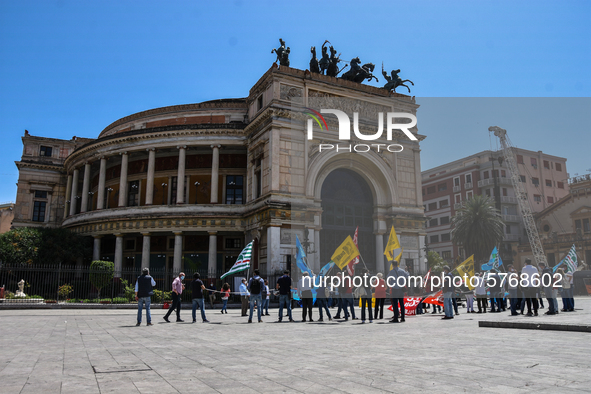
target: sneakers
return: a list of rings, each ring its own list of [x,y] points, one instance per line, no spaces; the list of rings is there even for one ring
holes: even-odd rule
[[[146,324],[148,325],[146,326],[152,326],[154,325],[150,322]]]
[[[167,318],[169,317],[163,316],[163,319],[168,323],[170,323],[169,319]]]
[[[330,316],[329,319],[329,321],[332,321],[333,320]]]
[[[374,320],[369,320],[369,323],[372,323],[373,321]]]
[[[177,319],[176,322],[183,322],[185,321],[181,319]]]
[[[136,326],[140,326],[141,324],[141,322],[137,322]]]
[[[400,321],[401,322],[405,322],[405,318],[401,318]]]
[[[361,324],[364,324],[365,322],[365,320],[361,320]]]
[[[443,320],[447,320],[455,318],[450,316],[446,316],[441,319]]]
[[[192,323],[196,323],[196,320],[193,320]]]
[[[325,321],[321,318],[322,319],[318,319],[317,322],[321,322]]]
[[[206,319],[202,321],[204,322],[202,323],[209,323],[210,321]]]
[[[252,320],[250,319],[249,318],[248,323],[252,323]]]

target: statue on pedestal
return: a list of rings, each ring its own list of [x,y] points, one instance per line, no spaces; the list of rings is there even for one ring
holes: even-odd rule
[[[289,47],[285,48],[285,42],[284,40],[280,38],[279,40],[281,45],[277,48],[272,50],[271,53],[275,53],[277,56],[276,62],[279,62],[280,65],[283,66],[289,67],[290,62],[289,61],[289,57],[290,49]]]
[[[389,91],[395,92],[395,89],[399,86],[403,86],[407,88],[410,94],[410,88],[403,83],[409,82],[414,86],[413,82],[407,79],[402,81],[398,74],[401,69],[393,70],[391,72],[391,77],[386,73],[382,63],[382,73],[387,81],[383,88]]]
[[[376,82],[379,82],[377,77],[375,77],[372,73],[376,66],[372,63],[367,63],[360,67],[360,59],[357,57],[350,61],[350,70],[343,74],[341,77],[343,79],[355,82],[360,83],[367,79],[370,81],[374,78],[376,79]]]
[[[311,57],[310,64],[310,72],[316,73],[320,73],[320,69],[318,60],[316,57],[316,50],[315,46],[312,46],[311,49],[312,59]]]
[[[25,282],[23,278],[18,284],[19,290],[16,291],[15,296],[18,297],[22,297],[22,298],[26,297],[26,294],[24,292],[24,288]]]

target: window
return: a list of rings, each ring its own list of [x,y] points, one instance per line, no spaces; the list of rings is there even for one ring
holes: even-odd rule
[[[434,227],[438,225],[438,219],[437,218],[429,220],[429,227]]]
[[[444,251],[441,253],[441,257],[444,259],[451,259],[451,251]]]
[[[520,182],[525,183],[526,181],[526,177],[524,175],[520,175]]]
[[[44,201],[35,201],[34,204],[33,216],[32,220],[36,222],[44,222],[45,220],[46,206],[46,202]]]
[[[489,177],[489,173],[488,171],[484,171],[483,174],[483,179],[488,179]]]
[[[547,179],[546,178],[545,183],[546,187],[552,187],[552,181]]]
[[[240,238],[226,238],[225,243],[225,248],[228,249],[238,249],[242,247],[242,243]]]
[[[257,102],[257,111],[260,111],[262,109],[263,105],[263,97],[262,95],[258,97]]]
[[[458,204],[456,203],[461,203],[461,194],[456,194],[455,197],[455,203]]]
[[[554,198],[549,196],[547,198],[548,203],[550,204],[554,203]]]
[[[428,211],[436,210],[437,208],[437,203],[433,202],[435,203],[430,203],[428,206]]]
[[[445,216],[440,218],[440,223],[441,225],[448,224],[449,224],[450,221],[449,216]]]
[[[583,231],[586,233],[591,232],[590,221],[588,218],[582,220],[583,227]]]
[[[168,248],[169,250],[173,250],[175,247],[175,238],[173,237],[169,238],[168,239]]]
[[[537,159],[535,158],[530,158],[531,163],[532,167],[537,168]]]
[[[557,182],[557,187],[561,189],[564,189],[564,183],[562,182]]]
[[[441,184],[439,184],[438,187],[438,191],[443,191],[447,190],[447,184],[445,183]]]
[[[128,200],[127,205],[128,207],[137,206],[139,205],[139,180],[135,180],[137,181],[133,181],[129,182],[128,195]]]
[[[550,169],[550,166],[549,161],[545,160],[544,159],[543,164],[545,169]]]
[[[436,192],[436,187],[434,186],[430,186],[432,187],[428,187],[427,190],[427,194],[432,194]]]
[[[52,155],[52,147],[41,146],[40,149],[40,156],[51,157]]]
[[[466,183],[472,183],[472,178],[471,174],[467,174],[465,175]]]
[[[555,163],[555,165],[556,171],[560,172],[562,171],[562,167],[561,163]]]
[[[441,234],[441,242],[445,242],[450,241],[450,234],[448,233],[444,233],[446,234]]]
[[[537,187],[538,185],[539,187],[539,178],[532,177],[532,184]]]
[[[507,188],[503,188],[502,191],[502,196],[508,196],[508,192]]]
[[[522,155],[517,155],[517,163],[520,164],[524,164],[524,160]]]
[[[485,195],[488,197],[492,196],[491,195],[491,189],[486,189],[485,191]]]
[[[541,195],[534,194],[534,201],[537,202],[541,202]]]
[[[262,194],[262,160],[263,159],[259,158],[255,161],[254,180],[254,197],[255,199],[261,196]]]
[[[438,243],[439,241],[439,235],[434,235],[430,236],[430,243]]]
[[[455,187],[460,186],[460,178],[458,177],[454,177],[456,178],[453,178],[454,185]]]
[[[468,191],[466,194],[466,198],[469,199],[471,199],[473,197],[473,193],[472,191]]]
[[[511,234],[511,227],[510,225],[507,225],[505,226],[506,234]]]
[[[243,204],[243,176],[232,176],[228,175],[226,178],[226,197],[225,204]]]
[[[550,267],[555,265],[556,264],[555,253],[548,253],[547,256],[547,261]]]
[[[46,199],[47,197],[47,191],[35,191],[34,193],[34,197],[37,198],[42,198]]]
[[[449,206],[448,200],[441,200],[439,203],[440,208],[444,208]]]

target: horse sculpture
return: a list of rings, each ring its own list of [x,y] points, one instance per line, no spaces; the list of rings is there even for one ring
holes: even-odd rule
[[[280,45],[277,49],[272,49],[271,53],[275,53],[277,56],[276,62],[278,61],[281,66],[284,66],[289,67],[290,64],[289,59],[290,49],[289,47],[285,48],[285,41],[280,38],[279,41],[280,41]]]
[[[372,63],[367,63],[360,67],[360,60],[357,56],[350,61],[350,70],[343,74],[341,77],[343,79],[355,82],[360,83],[367,79],[367,80],[371,81],[374,77],[376,80],[376,82],[379,82],[377,77],[375,77],[372,73],[376,66]]]
[[[312,59],[311,57],[310,64],[310,72],[316,73],[320,73],[320,69],[318,60],[316,57],[316,50],[315,46],[312,46],[311,49]]]
[[[382,64],[382,73],[386,80],[387,81],[383,88],[389,91],[395,91],[398,86],[403,86],[407,88],[409,93],[411,92],[410,88],[403,83],[409,82],[414,86],[413,82],[407,79],[402,81],[398,74],[401,69],[393,70],[391,72],[391,77],[386,73]]]

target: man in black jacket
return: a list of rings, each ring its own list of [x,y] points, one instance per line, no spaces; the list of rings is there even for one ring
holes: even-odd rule
[[[137,322],[136,326],[140,326],[141,324],[143,305],[144,303],[146,306],[146,311],[147,325],[152,327],[151,318],[150,308],[151,300],[151,296],[153,293],[153,287],[157,286],[153,278],[149,274],[149,269],[145,267],[142,271],[142,275],[137,278],[135,286],[135,298],[138,303],[138,307]]]

